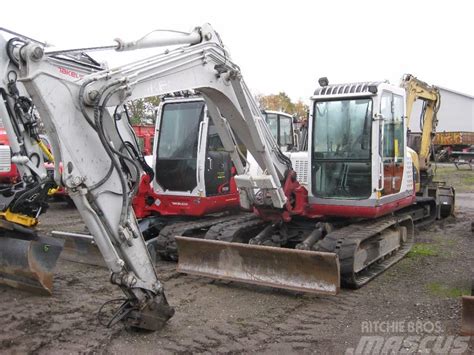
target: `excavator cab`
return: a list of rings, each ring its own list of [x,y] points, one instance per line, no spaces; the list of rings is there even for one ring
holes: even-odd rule
[[[232,161],[228,152],[224,151],[222,143],[208,114],[204,99],[197,96],[189,97],[165,97],[160,105],[157,116],[153,166],[155,177],[152,183],[154,192],[156,196],[154,204],[149,207],[162,215],[178,215],[201,216],[205,214],[239,208],[238,194],[235,185],[232,180]]]
[[[290,151],[297,147],[298,147],[298,137],[295,131],[293,122],[293,118],[291,115],[281,112],[265,110],[262,113],[267,123],[274,138],[277,142],[283,152]]]
[[[212,213],[240,208],[237,189],[233,179],[234,171],[231,156],[224,148],[213,121],[210,117],[204,98],[198,95],[165,96],[159,106],[156,122],[153,168],[155,174],[148,200],[154,199],[154,203],[143,204],[139,207],[138,199],[144,199],[138,196],[135,211],[138,217],[144,217],[151,212],[164,215],[200,217]],[[293,117],[286,113],[273,111],[263,111],[262,113],[282,151],[292,150],[296,145],[293,123]],[[250,163],[251,169],[257,166],[252,157],[247,154],[245,146],[236,138],[240,150]]]
[[[311,186],[309,200],[315,211],[327,216],[348,216],[364,218],[375,218],[409,205],[413,202],[414,198],[412,169],[405,145],[406,127],[405,123],[404,90],[386,83],[366,83],[325,86],[317,89],[313,98],[313,112],[309,128],[310,134]]]

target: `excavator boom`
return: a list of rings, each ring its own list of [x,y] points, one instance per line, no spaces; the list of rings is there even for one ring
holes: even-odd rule
[[[19,74],[18,62],[12,61],[10,50],[16,45],[30,39],[22,37],[13,37],[8,40],[4,36],[13,35],[1,29],[0,39],[0,71],[4,76],[0,82],[0,118],[9,138],[9,143],[11,154],[11,162],[16,164],[22,181],[0,189],[0,283],[41,294],[51,294],[53,286],[53,275],[54,267],[62,250],[62,242],[50,237],[39,235],[34,229],[38,221],[38,216],[47,210],[48,191],[55,185],[53,180],[48,177],[44,164],[45,159],[52,158],[48,149],[42,141],[38,129],[39,123],[32,101],[21,83],[17,81]]]

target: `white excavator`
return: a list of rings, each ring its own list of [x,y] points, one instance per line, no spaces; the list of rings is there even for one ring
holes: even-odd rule
[[[111,272],[111,282],[121,287],[128,299],[119,309],[115,317],[134,327],[157,330],[173,315],[173,309],[168,306],[162,285],[158,280],[131,206],[131,200],[138,187],[142,167],[138,165],[136,142],[133,131],[125,117],[124,103],[129,100],[195,88],[206,99],[207,107],[226,151],[230,154],[238,174],[245,174],[245,168],[230,126],[249,150],[260,153],[254,157],[260,165],[272,170],[273,175],[262,174],[262,185],[279,186],[273,179],[278,170],[281,180],[291,163],[281,152],[258,108],[239,75],[236,66],[232,63],[217,34],[208,24],[188,34],[172,33],[168,38],[155,40],[147,37],[135,43],[119,41],[108,48],[126,50],[174,44],[189,44],[190,46],[110,70],[104,70],[88,57],[82,55],[83,49],[53,50],[36,41],[20,36],[3,42],[2,61],[3,85],[6,89],[6,97],[0,113],[5,121],[15,122],[18,118],[8,112],[10,107],[17,105],[14,98],[32,98],[28,111],[33,116],[36,109],[39,113],[50,141],[55,164],[54,183],[66,187]],[[10,242],[16,245],[20,239],[29,245],[33,242],[23,235],[13,233],[3,238],[2,254],[10,256],[14,254]],[[29,167],[31,154],[12,148],[13,162]],[[51,182],[40,163],[35,161],[35,176],[40,184]],[[3,270],[15,279],[26,265],[4,265]],[[251,207],[250,199],[255,193],[255,186],[241,192],[246,209]],[[279,208],[284,206],[286,199],[280,191],[272,193]],[[25,143],[37,149],[34,135],[26,131],[24,138]],[[50,248],[53,242],[41,241],[40,245],[45,250]],[[23,94],[15,92],[15,86],[27,89]],[[235,69],[235,78],[231,79],[229,68]],[[22,256],[26,262],[37,259]],[[12,138],[19,135],[12,130]],[[9,284],[23,281],[19,278]]]
[[[309,125],[308,152],[299,164],[302,172],[308,174],[305,186],[299,183],[293,165],[298,166],[294,157],[283,154],[243,79],[239,67],[235,64],[215,31],[206,24],[189,33],[171,32],[163,37],[146,36],[132,43],[117,39],[114,44],[90,49],[115,49],[119,51],[180,44],[185,46],[116,68],[101,69],[79,57],[80,49],[54,50],[32,41],[20,40],[9,43],[1,66],[8,67],[13,60],[18,66],[16,80],[22,83],[40,113],[50,140],[55,161],[54,182],[67,188],[111,272],[111,282],[122,289],[128,299],[113,317],[135,327],[154,330],[161,328],[174,312],[166,300],[162,285],[158,280],[131,206],[131,199],[137,190],[141,171],[133,131],[125,118],[123,105],[129,100],[191,89],[203,96],[224,149],[231,157],[236,170],[235,180],[242,208],[254,210],[256,217],[248,221],[238,220],[211,228],[204,238],[178,237],[179,270],[189,273],[308,292],[336,294],[342,282],[349,287],[360,287],[402,258],[413,244],[413,222],[450,215],[455,193],[450,189],[439,190],[436,184],[430,187],[434,193],[418,197],[416,153],[408,151],[406,136],[404,89],[383,82],[330,85],[326,82],[315,92]],[[249,173],[249,166],[243,164],[235,134],[255,159],[260,168],[258,173]]]
[[[229,153],[225,151],[206,106],[204,98],[191,91],[186,91],[161,96],[156,112],[156,120],[152,147],[153,155],[144,156],[151,169],[146,169],[141,178],[138,193],[134,196],[132,204],[141,230],[151,254],[163,260],[178,260],[177,247],[173,236],[180,235],[204,236],[212,226],[242,217],[253,218],[252,212],[241,210],[237,188],[234,179],[235,171]],[[53,231],[52,235],[65,239],[64,248],[60,257],[72,261],[103,266],[103,261],[91,235],[61,231]],[[284,112],[261,110],[280,149],[288,154],[294,154],[298,146],[298,138],[292,116]],[[239,143],[243,161],[249,164],[249,174],[258,174],[258,165],[243,144]]]

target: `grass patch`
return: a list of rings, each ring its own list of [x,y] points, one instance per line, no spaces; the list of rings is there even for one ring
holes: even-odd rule
[[[462,296],[463,295],[470,295],[470,289],[462,287],[449,287],[438,282],[432,282],[426,285],[426,286],[429,292],[434,295],[439,297],[448,298],[457,298]]]
[[[463,177],[462,180],[463,184],[474,184],[474,175],[471,176]],[[474,172],[472,173],[474,174]]]
[[[436,247],[430,244],[422,243],[415,243],[410,252],[406,255],[411,258],[418,257],[438,256],[438,251]]]
[[[457,245],[458,241],[453,239],[446,239],[448,238],[444,235],[442,236],[436,236],[434,237],[434,241],[438,244],[442,245],[440,246],[452,247],[456,245]]]
[[[449,185],[455,187],[457,192],[474,192],[474,171],[470,169],[463,165],[460,170],[456,169],[453,165],[445,166],[439,166],[435,169],[435,173],[434,180],[441,181],[445,181]]]

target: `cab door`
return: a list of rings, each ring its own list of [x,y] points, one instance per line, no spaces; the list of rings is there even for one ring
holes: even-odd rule
[[[382,195],[388,195],[396,193],[400,191],[402,181],[404,165],[404,144],[405,140],[404,136],[404,106],[403,97],[392,93],[393,92],[383,91],[381,99],[380,110],[383,120],[382,157],[383,161],[384,179]]]
[[[272,134],[279,146],[282,151],[287,151],[292,149],[295,145],[294,139],[293,124],[293,118],[290,116],[274,113],[264,112],[265,119],[269,127]]]
[[[204,178],[205,182],[206,196],[224,195],[230,193],[230,184],[232,169],[232,161],[229,153],[225,151],[222,143],[212,120],[208,116],[208,128]]]
[[[165,190],[191,193],[197,186],[197,166],[199,135],[199,131],[204,117],[205,105],[204,101],[191,101],[189,102],[179,102],[165,103],[163,106],[157,145],[155,167],[155,178],[157,183]]]

